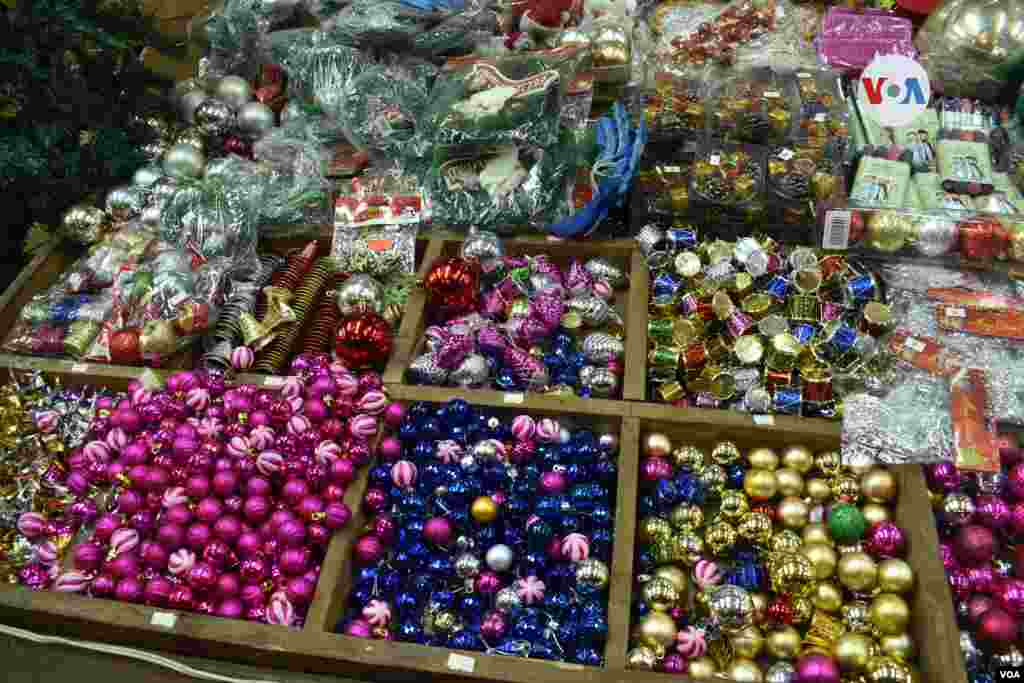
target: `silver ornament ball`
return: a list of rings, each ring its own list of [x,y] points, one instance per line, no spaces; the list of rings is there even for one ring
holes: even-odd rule
[[[79,204],[71,207],[63,215],[60,231],[64,237],[74,242],[85,245],[94,243],[100,239],[109,226],[106,214],[101,209],[85,204]]]
[[[464,535],[458,537],[455,542],[457,550],[464,553],[474,549],[476,544],[474,539]]]
[[[480,354],[472,353],[467,356],[458,367],[449,374],[449,381],[457,386],[474,388],[482,385],[486,382],[489,375],[489,369],[486,358]]]
[[[202,175],[206,161],[204,154],[191,145],[179,143],[173,146],[167,153],[163,160],[163,168],[166,174],[174,178],[195,178]]]
[[[460,255],[466,260],[483,262],[504,256],[504,246],[502,241],[495,233],[477,230],[473,227],[462,244]]]
[[[796,671],[794,665],[788,662],[777,662],[770,667],[765,673],[765,683],[792,683],[796,675]]]
[[[496,443],[492,440],[488,439],[479,442],[474,445],[472,449],[472,454],[479,460],[485,462],[491,462],[498,458],[498,451]]]
[[[183,120],[190,124],[194,124],[196,111],[202,103],[209,99],[209,95],[201,89],[194,89],[183,94],[179,100],[179,107]]]
[[[140,215],[140,221],[143,226],[152,230],[156,230],[160,228],[161,222],[161,206],[154,204],[150,204],[144,208]]]
[[[225,76],[216,85],[214,89],[215,96],[233,109],[236,110],[240,109],[253,98],[253,89],[250,83],[246,79],[236,76]]]
[[[502,544],[497,544],[488,549],[485,558],[486,563],[491,570],[497,572],[505,572],[512,566],[514,559],[514,555],[513,551],[509,546]]]
[[[407,376],[409,381],[414,384],[438,386],[444,384],[448,376],[448,371],[441,367],[437,362],[433,353],[427,353],[419,356],[412,361],[407,370]]]
[[[617,289],[623,287],[627,284],[627,279],[623,270],[615,266],[606,259],[601,257],[596,257],[587,261],[584,265],[585,270],[589,273],[596,279],[605,280],[608,284]]]
[[[158,166],[142,166],[134,172],[132,182],[135,186],[142,187],[148,187],[152,185],[163,176],[163,172]]]
[[[142,193],[138,188],[131,186],[121,186],[112,189],[107,195],[105,203],[106,210],[115,221],[122,222],[138,216],[144,205]]]
[[[613,371],[606,367],[596,366],[584,366],[579,373],[580,381],[582,386],[590,391],[592,396],[599,398],[607,398],[616,394],[619,388],[619,378]]]
[[[459,466],[462,471],[471,474],[477,472],[479,469],[479,464],[475,456],[471,454],[464,454],[459,461]]]
[[[234,122],[234,115],[231,107],[223,101],[211,98],[205,101],[197,107],[195,114],[195,123],[202,134],[208,137],[223,136],[232,126]]]
[[[469,553],[464,553],[456,559],[454,566],[456,573],[459,578],[465,579],[474,578],[479,574],[481,566],[481,562],[479,558]]]
[[[495,608],[504,612],[510,612],[521,607],[522,601],[515,589],[511,587],[506,587],[499,590],[495,597]]]
[[[624,344],[622,340],[603,332],[594,332],[584,337],[581,347],[582,353],[588,362],[598,364],[605,364],[613,360],[621,360],[624,354]]]
[[[337,290],[336,301],[341,314],[345,316],[369,312],[381,313],[383,309],[383,289],[379,282],[367,274],[357,274],[348,278]]]
[[[254,137],[260,137],[275,126],[275,114],[271,109],[261,102],[249,102],[240,108],[236,117],[239,129],[243,132]]]

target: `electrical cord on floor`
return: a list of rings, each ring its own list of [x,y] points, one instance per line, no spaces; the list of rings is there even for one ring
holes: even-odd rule
[[[61,645],[135,659],[173,670],[178,673],[199,679],[224,683],[278,683],[267,679],[246,679],[233,677],[193,668],[176,660],[143,650],[88,641],[45,635],[27,630],[0,624],[0,634],[7,635],[36,643]]]

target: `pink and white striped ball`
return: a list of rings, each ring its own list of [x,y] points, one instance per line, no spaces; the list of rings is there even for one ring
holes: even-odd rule
[[[122,528],[115,531],[112,535],[110,541],[110,552],[108,556],[111,559],[125,553],[131,552],[138,547],[140,540],[140,535],[135,529],[127,528]]]
[[[536,429],[536,440],[546,443],[554,443],[558,441],[560,437],[560,426],[558,422],[551,418],[543,418],[538,423]]]
[[[697,584],[703,589],[719,584],[722,579],[721,572],[716,562],[708,560],[699,560],[694,567],[694,578]]]
[[[377,415],[384,411],[389,403],[388,397],[382,392],[378,390],[372,390],[365,393],[356,403],[357,410],[373,415]]]
[[[273,625],[292,626],[295,620],[295,609],[291,602],[283,591],[277,591],[271,597],[267,606],[266,617],[268,623]]]
[[[312,429],[312,425],[309,419],[302,415],[294,415],[288,419],[287,429],[290,434],[297,436],[309,431]]]
[[[272,451],[264,451],[257,456],[256,461],[256,467],[259,472],[264,475],[271,475],[281,471],[284,467],[284,458],[282,454]]]
[[[532,439],[536,433],[537,429],[537,425],[533,418],[527,415],[519,415],[514,418],[511,429],[514,437],[520,441],[524,441]]]
[[[561,546],[562,556],[573,562],[581,562],[589,558],[589,541],[585,535],[575,532],[567,535],[563,540]]]
[[[197,413],[201,413],[207,409],[211,398],[210,393],[206,388],[198,387],[189,391],[186,395],[185,402],[187,406]]]
[[[128,436],[122,428],[118,427],[114,427],[108,433],[105,442],[110,449],[115,452],[119,452],[127,446],[129,442]]]
[[[56,411],[50,410],[48,411],[40,411],[34,415],[34,421],[37,429],[41,432],[46,433],[50,433],[56,430],[60,418]]]
[[[89,443],[83,448],[83,454],[95,462],[105,463],[109,461],[111,453],[109,447],[105,442],[96,440]]]
[[[172,552],[168,560],[168,571],[175,576],[180,576],[188,573],[195,564],[196,560],[195,553],[187,549],[183,548]]]
[[[248,438],[251,446],[258,450],[265,450],[271,448],[274,444],[276,439],[276,435],[274,431],[271,427],[265,425],[261,425],[254,428],[250,433]]]
[[[353,416],[349,421],[349,430],[352,436],[363,439],[369,439],[377,434],[378,427],[377,420],[373,417],[361,414]]]
[[[170,487],[164,491],[161,502],[164,508],[169,508],[191,502],[183,486],[176,486]]]
[[[342,456],[342,448],[334,441],[326,440],[320,442],[317,446],[314,452],[317,462],[322,465],[328,465]]]
[[[417,479],[418,471],[415,464],[406,460],[400,460],[393,465],[391,469],[391,477],[394,484],[400,488],[411,488],[415,483]]]
[[[239,346],[232,350],[231,357],[231,362],[233,367],[237,370],[245,370],[251,368],[255,359],[254,353],[252,349],[246,346]]]
[[[707,650],[704,632],[696,627],[691,626],[685,628],[677,633],[676,640],[676,649],[682,656],[688,659],[692,659],[704,656]]]
[[[54,590],[61,592],[77,593],[82,592],[88,587],[94,577],[93,574],[75,570],[71,570],[60,574],[56,579],[54,583]]]

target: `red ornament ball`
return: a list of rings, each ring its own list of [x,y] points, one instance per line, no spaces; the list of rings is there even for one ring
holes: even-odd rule
[[[477,267],[465,259],[454,257],[440,260],[434,263],[424,280],[424,286],[428,294],[428,306],[432,313],[440,317],[449,317],[470,312],[477,303],[479,291],[479,277]]]
[[[122,365],[134,365],[142,362],[139,330],[135,328],[127,328],[111,334],[109,344],[111,363]]]
[[[994,556],[997,544],[996,537],[990,529],[981,525],[971,524],[960,529],[955,540],[955,550],[958,557],[964,565],[975,566],[991,561]]]
[[[393,344],[393,334],[391,325],[378,314],[367,312],[345,318],[339,326],[335,338],[335,350],[340,360],[351,368],[363,368],[386,361],[390,355]]]
[[[981,640],[996,650],[1001,650],[1013,644],[1017,638],[1018,628],[1017,621],[1005,611],[997,607],[989,610],[980,617],[977,634]]]
[[[768,606],[766,610],[766,616],[769,621],[778,624],[792,624],[795,617],[795,613],[792,604],[787,600],[781,598],[772,601]]]

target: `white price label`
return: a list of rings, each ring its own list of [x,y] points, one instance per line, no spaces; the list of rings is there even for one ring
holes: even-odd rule
[[[283,386],[285,381],[284,377],[274,376],[268,376],[263,379],[263,386],[274,388],[279,388]]]
[[[779,151],[777,156],[784,161],[788,161],[792,159],[795,154],[792,149],[785,148]]]
[[[88,371],[89,365],[84,363],[76,363],[71,366],[71,373],[84,373]]]
[[[811,76],[813,75],[808,72],[800,72],[796,74],[798,78],[805,79],[813,77]]]
[[[827,114],[822,112],[818,112],[820,113],[815,114],[814,119],[817,122],[825,122],[827,119]]]
[[[709,163],[713,166],[719,166],[721,163],[721,156],[718,154],[712,154],[709,158]]]
[[[766,98],[777,98],[781,96],[779,91],[765,91],[762,95]]]
[[[775,422],[774,417],[775,416],[769,415],[757,414],[759,415],[753,415],[753,420],[756,426],[767,426],[769,427],[774,426]]]
[[[946,307],[946,315],[949,317],[962,318],[966,318],[966,309],[959,307]]]
[[[848,210],[831,210],[826,213],[824,225],[824,232],[822,238],[822,248],[834,250],[846,250],[849,245],[850,228],[852,219],[852,212]]]
[[[150,621],[151,625],[158,626],[169,629],[174,628],[178,617],[176,613],[160,612],[154,612],[151,617]]]
[[[525,399],[525,395],[522,393],[505,393],[503,396],[503,402],[506,404],[522,404]]]
[[[450,653],[448,660],[447,665],[450,670],[466,673],[473,673],[475,670],[475,658],[455,653]]]
[[[667,166],[662,166],[660,170],[664,173],[673,173],[675,174],[682,173],[682,167],[677,165],[669,165]]]
[[[906,339],[904,343],[905,348],[909,348],[912,352],[917,353],[923,352],[925,348],[925,344],[915,338],[911,337]]]

